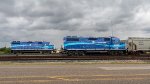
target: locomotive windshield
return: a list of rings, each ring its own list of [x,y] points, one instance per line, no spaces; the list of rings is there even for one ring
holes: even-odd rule
[[[34,42],[26,42],[30,44]]]
[[[88,40],[97,40],[97,38],[88,38]]]
[[[67,38],[66,41],[79,41],[79,38]]]
[[[104,41],[110,41],[110,38],[104,38]]]
[[[20,42],[18,41],[14,41],[10,44],[20,44]]]
[[[38,42],[38,44],[42,44],[42,42]]]

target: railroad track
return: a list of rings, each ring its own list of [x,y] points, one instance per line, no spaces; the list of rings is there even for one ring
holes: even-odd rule
[[[23,60],[150,60],[150,55],[135,56],[36,56],[30,55],[32,56],[26,55],[28,56],[0,56],[0,61],[8,61]]]

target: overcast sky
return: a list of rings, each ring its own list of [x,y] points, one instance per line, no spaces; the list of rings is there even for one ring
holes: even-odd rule
[[[14,40],[29,41],[49,41],[56,45],[57,48],[59,48],[63,41],[63,37],[66,36],[70,35],[85,36],[94,36],[98,37],[105,36],[111,36],[113,29],[113,35],[122,39],[127,39],[127,38],[132,36],[137,37],[150,37],[150,0],[0,0],[0,47],[4,46],[10,42]]]

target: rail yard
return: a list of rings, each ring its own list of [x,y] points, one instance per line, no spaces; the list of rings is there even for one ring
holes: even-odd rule
[[[0,84],[150,84],[150,0],[0,0]]]
[[[64,44],[58,53],[54,47],[54,45],[49,42],[41,41],[24,41],[26,42],[19,41],[15,41],[11,42],[11,53],[5,54],[0,55],[0,83],[3,84],[61,84],[88,84],[129,84],[129,83],[136,84],[149,84],[150,74],[150,52],[149,54],[150,48],[150,38],[131,38],[127,41],[123,42],[118,38],[114,37],[100,37],[96,38],[78,37],[64,37]]]

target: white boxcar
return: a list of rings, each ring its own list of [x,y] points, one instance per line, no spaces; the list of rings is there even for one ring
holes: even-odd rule
[[[150,38],[134,37],[129,37],[128,40],[128,51],[134,51],[147,52],[148,51],[149,53],[150,49]]]

